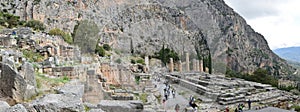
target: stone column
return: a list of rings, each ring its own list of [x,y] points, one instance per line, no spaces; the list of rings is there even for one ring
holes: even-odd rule
[[[193,59],[192,61],[193,67],[193,71],[197,71],[197,68],[196,59]]]
[[[113,56],[111,54],[110,59],[110,65],[113,65]]]
[[[201,59],[199,65],[200,72],[203,72],[203,61]]]
[[[190,70],[190,68],[189,63],[190,65],[189,58],[189,53],[186,53],[186,71],[189,72]]]
[[[149,57],[147,56],[145,56],[145,63],[147,71],[149,71]]]
[[[182,72],[182,64],[181,60],[179,60],[178,65],[178,71],[181,72]]]
[[[170,72],[174,72],[174,67],[173,58],[170,58],[170,67],[169,65]]]
[[[196,59],[196,71],[198,71],[199,73],[200,69],[200,65],[198,64],[200,64],[198,59],[197,61]]]

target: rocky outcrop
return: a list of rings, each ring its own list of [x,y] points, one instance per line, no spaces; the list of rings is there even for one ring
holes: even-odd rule
[[[140,101],[124,101],[108,100],[103,100],[96,106],[98,107],[105,111],[110,112],[122,112],[120,111],[129,112],[139,112],[143,111],[143,103]]]
[[[272,52],[263,36],[253,30],[246,22],[243,18],[236,13],[222,0],[190,0],[186,1],[178,0],[120,0],[114,1],[108,0],[94,1],[78,0],[77,2],[60,0],[42,1],[36,2],[35,0],[19,1],[15,1],[9,4],[6,0],[1,0],[0,2],[8,5],[3,6],[2,9],[8,9],[18,15],[23,19],[36,19],[42,21],[47,25],[49,29],[56,27],[63,29],[72,33],[78,21],[87,20],[95,22],[100,30],[99,34],[101,38],[100,42],[107,43],[111,45],[114,49],[121,51],[125,54],[130,54],[132,50],[137,54],[145,55],[152,55],[160,49],[163,44],[174,50],[183,58],[184,52],[189,52],[191,59],[200,58],[204,58],[211,54],[214,72],[220,72],[225,73],[228,69],[240,72],[252,73],[258,68],[265,68],[271,73],[275,75],[292,74],[293,70],[287,63]]]

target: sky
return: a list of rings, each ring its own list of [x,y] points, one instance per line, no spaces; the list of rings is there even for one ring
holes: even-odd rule
[[[246,19],[247,23],[257,32],[263,34],[269,45],[272,50],[279,48],[289,47],[296,46],[300,46],[300,0],[224,0],[226,4],[233,8],[236,12]]]

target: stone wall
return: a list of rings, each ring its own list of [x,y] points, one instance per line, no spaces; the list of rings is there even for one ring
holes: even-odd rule
[[[127,68],[121,65],[111,65],[107,63],[102,63],[100,68],[102,73],[102,76],[106,78],[106,82],[107,84],[118,85],[125,85],[129,86],[134,84],[134,77],[131,73],[131,71]]]

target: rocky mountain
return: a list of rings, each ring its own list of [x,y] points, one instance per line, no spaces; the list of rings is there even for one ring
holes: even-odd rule
[[[275,49],[274,52],[278,55],[284,59],[292,61],[299,62],[300,64],[300,47],[286,47],[288,48],[283,48]]]
[[[7,11],[19,16],[23,20],[28,20],[33,19],[41,21],[47,25],[47,30],[54,28],[59,28],[71,33],[77,32],[80,21],[90,21],[98,26],[88,27],[84,29],[94,28],[101,31],[92,36],[75,36],[74,40],[81,40],[81,38],[85,38],[90,41],[93,41],[89,45],[93,46],[96,41],[109,44],[114,50],[126,55],[133,53],[140,55],[153,55],[161,49],[163,45],[176,51],[180,56],[183,61],[185,52],[190,53],[190,59],[203,59],[212,58],[213,71],[225,73],[228,70],[233,70],[239,72],[251,73],[260,67],[266,69],[271,73],[275,75],[284,75],[293,73],[295,70],[291,67],[283,60],[272,52],[268,46],[267,42],[262,35],[254,31],[241,16],[236,13],[222,0],[50,0],[52,1],[44,0],[0,0],[2,10]],[[74,42],[81,47],[85,47],[85,44],[81,44],[82,41]],[[88,48],[86,52],[93,51],[94,47]]]

